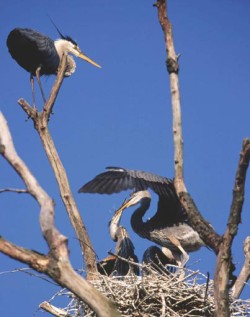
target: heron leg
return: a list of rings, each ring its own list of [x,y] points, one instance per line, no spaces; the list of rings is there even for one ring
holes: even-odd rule
[[[41,66],[39,66],[36,70],[36,76],[39,86],[43,99],[44,103],[46,103],[46,100],[45,95],[43,91],[42,86],[40,79],[40,74]]]
[[[181,267],[183,268],[189,259],[189,257],[188,253],[184,250],[179,241],[175,236],[171,235],[167,237],[174,245],[176,247],[179,249],[182,255],[182,257],[181,261],[177,259],[176,261],[179,262]]]
[[[182,269],[186,266],[185,265],[189,259],[189,257],[188,253],[184,250],[179,241],[175,236],[171,235],[169,236],[167,236],[167,237],[180,252],[180,254],[176,252],[175,254],[175,258],[177,263],[179,267],[179,270],[176,271],[176,273],[180,270],[181,270],[180,274],[178,278],[181,280],[185,277],[185,271]]]
[[[34,79],[32,74],[30,74],[30,80],[32,92],[32,100],[34,109],[36,109],[35,99],[34,86]]]

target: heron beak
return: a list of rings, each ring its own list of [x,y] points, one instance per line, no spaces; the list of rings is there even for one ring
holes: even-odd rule
[[[122,213],[124,210],[125,209],[130,207],[131,205],[131,201],[133,198],[133,196],[129,197],[131,198],[125,199],[120,208],[116,211],[116,215]]]
[[[129,207],[129,205],[130,199],[126,200],[128,199],[125,199],[121,206],[116,210],[113,216],[110,224],[113,223],[113,220],[118,218],[120,222],[120,218],[124,210],[125,209]]]
[[[100,65],[96,63],[84,54],[81,52],[80,51],[78,57],[79,57],[93,65],[99,68],[101,68],[101,66]]]

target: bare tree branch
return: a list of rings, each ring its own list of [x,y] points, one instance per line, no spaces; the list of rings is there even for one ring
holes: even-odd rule
[[[157,0],[156,5],[158,12],[158,18],[164,34],[167,57],[167,68],[170,78],[170,86],[172,102],[173,124],[174,152],[175,175],[175,179],[174,181],[176,190],[180,198],[181,202],[187,213],[191,226],[197,231],[204,242],[213,249],[217,255],[218,250],[221,239],[219,235],[215,232],[209,223],[202,217],[190,195],[187,191],[184,181],[183,164],[183,140],[182,131],[181,108],[178,71],[179,73],[178,57],[175,52],[173,39],[172,28],[167,12],[166,0]]]
[[[244,200],[244,192],[246,175],[249,163],[250,157],[250,141],[246,138],[243,143],[235,179],[235,181],[233,193],[233,197],[227,228],[223,236],[223,239],[219,250],[214,278],[215,290],[215,298],[216,316],[221,317],[225,317],[230,315],[229,310],[229,279],[232,278],[232,272],[234,268],[232,261],[231,247],[233,242],[233,240],[237,233],[239,223],[241,222],[241,216],[242,208]]]
[[[22,247],[20,247],[6,240],[2,237],[0,237],[0,251],[11,258],[16,260],[27,264],[34,269],[39,272],[42,272],[46,270],[46,268],[49,264],[49,258],[44,255],[41,254],[31,250],[26,249]]]
[[[54,204],[52,200],[39,184],[28,168],[16,152],[6,121],[0,112],[0,154],[4,157],[20,176],[24,182],[30,194],[36,199],[40,206],[40,226],[44,237],[49,247],[49,252],[46,256],[41,254],[15,245],[1,238],[0,241],[0,251],[14,259],[18,260],[27,264],[34,269],[49,276],[60,285],[68,289],[88,305],[96,312],[97,316],[104,317],[115,316],[121,316],[116,310],[113,303],[108,300],[89,283],[74,271],[69,261],[67,243],[67,238],[60,233],[56,228],[54,224]]]
[[[51,303],[44,301],[46,302],[41,303],[39,306],[39,307],[53,315],[57,317],[72,317],[72,315],[67,313],[67,312],[62,309],[60,309],[56,307],[55,306],[50,304]]]
[[[20,189],[10,188],[6,188],[4,189],[0,189],[0,193],[8,192],[19,193],[30,193],[26,190],[28,189]]]
[[[250,277],[250,236],[248,236],[245,240],[244,244],[244,248],[245,260],[243,266],[239,275],[232,289],[232,296],[236,299],[238,299],[239,298],[244,287],[246,282],[247,282]]]
[[[57,95],[63,80],[66,67],[66,60],[67,56],[64,54],[58,71],[58,75],[49,98],[41,112],[37,112],[37,110],[31,107],[24,99],[20,99],[19,103],[23,109],[33,121],[36,129],[39,135],[47,156],[54,172],[60,190],[61,196],[73,227],[74,227],[76,233],[83,253],[86,267],[87,280],[96,277],[97,270],[96,263],[96,256],[94,251],[87,231],[82,219],[71,191],[67,175],[63,165],[58,154],[54,143],[48,128],[48,121]]]
[[[246,172],[249,161],[249,141],[245,139],[238,170],[236,178],[233,201],[232,205],[227,229],[222,239],[213,229],[208,222],[203,219],[190,195],[187,191],[184,183],[183,164],[183,142],[182,133],[181,110],[178,73],[179,69],[178,58],[175,54],[172,31],[172,27],[168,17],[167,11],[166,0],[157,0],[156,6],[158,9],[158,18],[164,34],[167,54],[167,67],[170,78],[170,82],[172,102],[173,122],[173,129],[175,156],[174,158],[175,168],[175,187],[183,206],[187,212],[190,224],[199,234],[204,242],[213,249],[216,254],[218,254],[217,262],[215,283],[216,303],[216,313],[218,317],[229,316],[229,308],[228,293],[229,287],[228,282],[232,275],[233,267],[231,259],[231,246],[233,239],[237,232],[237,228],[240,221],[240,217],[244,196],[244,187]]]
[[[175,149],[174,157],[175,171],[175,184],[180,192],[186,192],[186,188],[183,179],[183,145],[182,132],[181,109],[179,83],[178,71],[179,72],[178,58],[175,52],[173,39],[172,28],[170,21],[168,17],[167,10],[166,0],[159,0],[155,3],[158,10],[158,18],[164,34],[164,38],[166,46],[166,51],[167,59],[166,63],[168,72],[170,77],[170,86],[172,102],[173,122],[173,133]]]

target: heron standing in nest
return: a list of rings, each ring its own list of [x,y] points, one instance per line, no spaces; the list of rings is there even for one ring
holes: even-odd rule
[[[123,168],[111,167],[105,172],[98,175],[92,180],[80,188],[79,193],[92,193],[107,194],[118,193],[124,190],[133,189],[134,192],[129,199],[125,201],[122,205],[116,212],[117,216],[122,214],[125,209],[135,205],[140,204],[139,208],[135,210],[131,217],[131,224],[132,228],[140,237],[145,238],[167,249],[169,259],[177,262],[179,266],[184,267],[189,258],[188,253],[199,250],[204,244],[198,233],[190,225],[185,211],[181,205],[172,180],[164,177],[142,171],[125,169]],[[147,221],[143,221],[143,217],[150,207],[151,197],[148,188],[152,189],[159,197],[157,210],[153,217]]]

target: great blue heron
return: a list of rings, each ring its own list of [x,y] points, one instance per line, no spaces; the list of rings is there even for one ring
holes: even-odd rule
[[[44,34],[28,28],[14,28],[9,34],[7,40],[7,46],[12,57],[23,68],[30,73],[30,77],[32,86],[32,91],[33,101],[34,103],[34,83],[33,76],[36,76],[44,101],[45,102],[45,97],[39,76],[57,74],[57,72],[63,53],[67,53],[72,54],[83,59],[97,67],[101,67],[82,52],[76,42],[70,36],[65,36],[57,29],[61,37],[61,39],[54,41]],[[76,65],[74,59],[68,55],[67,58],[67,64],[65,76],[70,76],[75,71]]]
[[[151,267],[156,271],[160,273],[164,273],[169,274],[170,272],[174,273],[175,271],[175,267],[171,267],[168,265],[178,265],[178,264],[175,259],[169,258],[168,254],[168,250],[165,248],[160,249],[159,247],[155,246],[149,246],[151,247],[147,248],[143,254],[142,262],[144,264],[142,272],[144,274],[150,274],[151,272],[150,267]]]
[[[139,267],[132,263],[138,263],[138,258],[134,252],[134,246],[128,234],[126,229],[120,225],[121,214],[115,213],[111,220],[109,224],[110,235],[112,240],[116,242],[116,246],[115,255],[111,255],[107,257],[101,261],[97,263],[97,267],[99,272],[104,275],[109,275],[124,276],[128,274],[132,274],[139,275]]]
[[[186,214],[181,205],[172,180],[154,174],[136,170],[130,170],[122,168],[111,167],[105,172],[98,175],[92,180],[79,189],[79,193],[92,193],[107,194],[118,193],[124,190],[131,189],[135,191],[128,200],[124,202],[120,208],[115,213],[122,214],[124,209],[140,203],[140,207],[134,211],[131,217],[131,225],[133,229],[138,235],[166,248],[170,251],[169,257],[177,261],[178,264],[184,266],[188,258],[188,252],[196,251],[204,244],[199,235],[189,224]],[[150,206],[151,198],[150,194],[146,189],[151,188],[159,197],[157,210],[154,216],[150,219],[144,222],[143,217]]]

